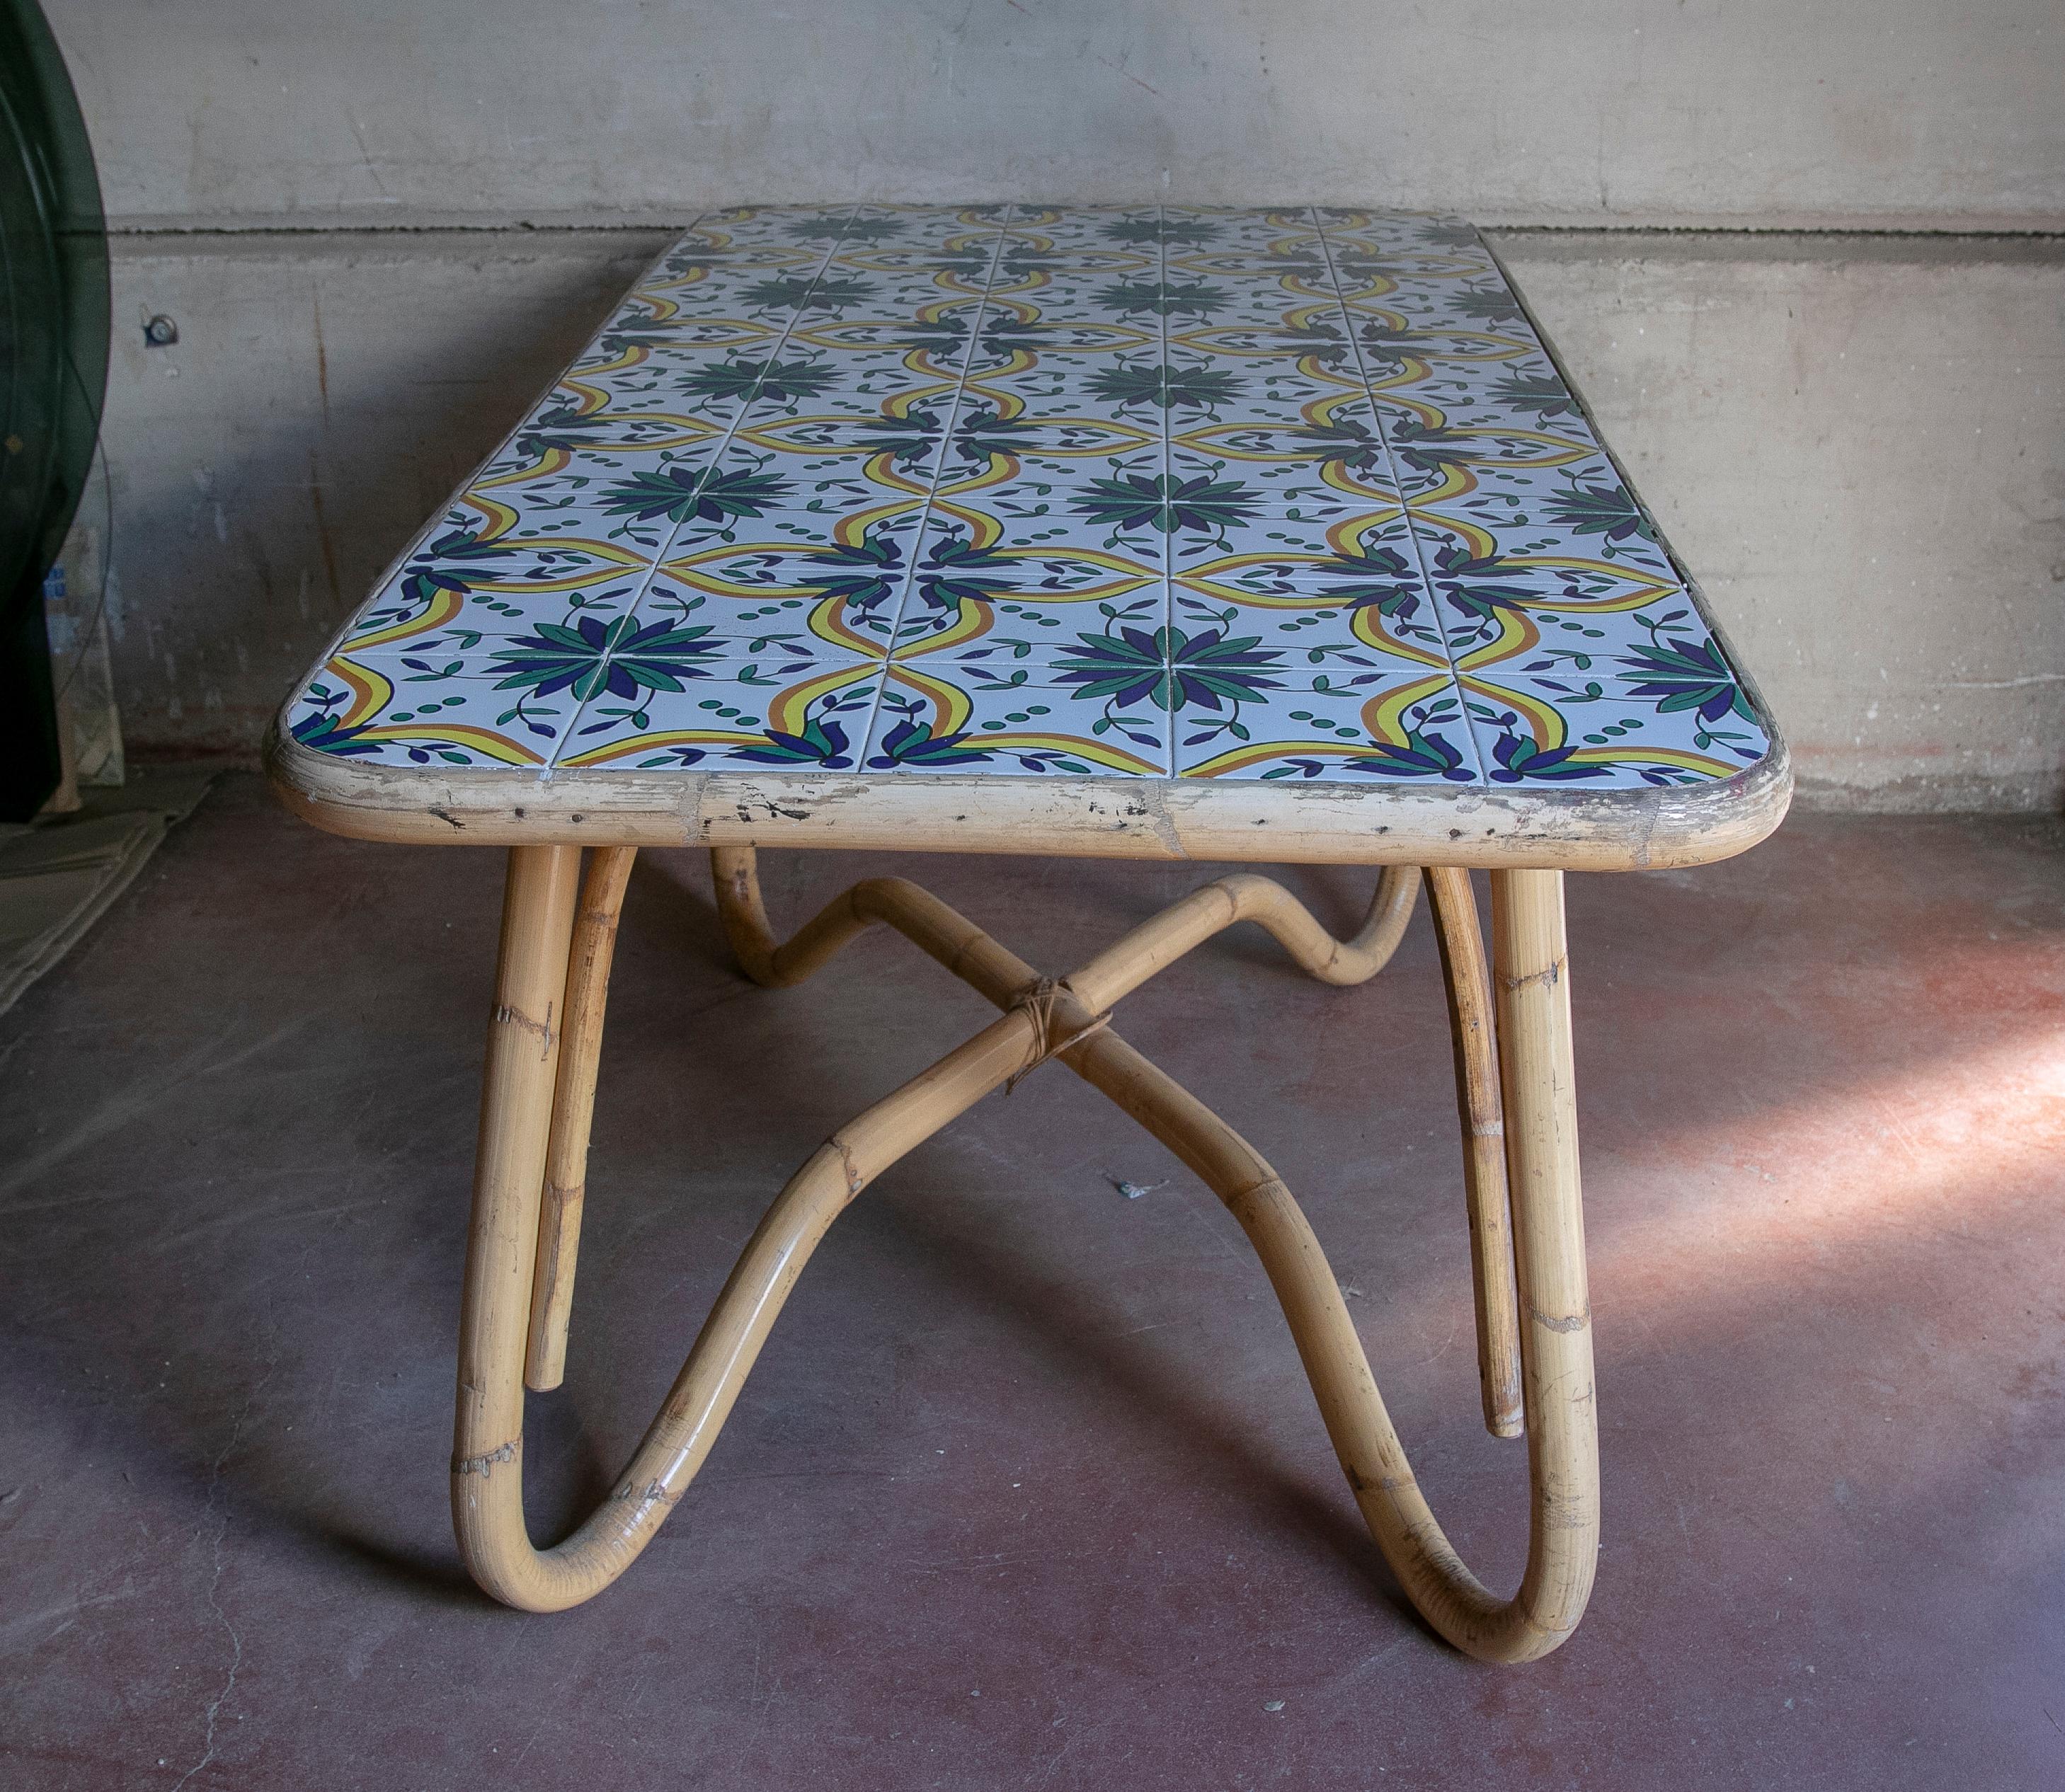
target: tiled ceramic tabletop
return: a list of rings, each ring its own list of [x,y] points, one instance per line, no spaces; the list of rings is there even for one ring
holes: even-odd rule
[[[595,773],[810,770],[873,778],[1267,780],[1465,791],[1679,787],[1729,779],[1765,757],[1768,733],[1695,599],[1473,229],[1448,218],[1314,209],[863,208],[725,211],[700,220],[627,297],[580,358],[404,556],[291,700],[283,723],[302,749],[383,769],[530,769],[543,781]]]

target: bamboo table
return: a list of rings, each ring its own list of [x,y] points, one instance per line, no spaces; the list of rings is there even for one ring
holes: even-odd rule
[[[633,289],[570,370],[402,557],[282,712],[268,749],[273,778],[299,813],[346,835],[511,848],[462,1315],[453,1507],[467,1563],[491,1594],[531,1611],[568,1608],[609,1584],[649,1542],[706,1456],[786,1296],[831,1221],[887,1167],[992,1091],[1054,1057],[1117,1103],[1214,1188],[1249,1235],[1283,1306],[1336,1453],[1378,1545],[1430,1624],[1473,1655],[1521,1661],[1557,1647],[1582,1613],[1598,1549],[1596,1431],[1573,1088],[1562,874],[1706,862],[1750,846],[1778,824],[1791,788],[1783,745],[1489,252],[1466,224],[1337,209],[863,208],[728,210],[701,218]],[[563,1543],[535,1550],[521,1512],[523,1398],[562,1378],[608,967],[629,867],[641,846],[711,848],[718,908],[744,971],[768,986],[808,978],[865,928],[886,924],[996,1003],[1000,1018],[822,1144],[782,1191],[740,1259],[665,1403],[610,1496]],[[1518,1592],[1498,1599],[1457,1560],[1420,1493],[1327,1261],[1292,1197],[1258,1152],[1110,1029],[1118,999],[1226,926],[1259,922],[1314,977],[1348,986],[1375,975],[1400,938],[1424,878],[1438,927],[1454,1039],[1485,1423],[1529,1442],[1532,1541]],[[761,846],[1363,864],[1384,868],[1361,930],[1336,941],[1279,885],[1247,873],[1210,882],[1066,977],[1048,979],[913,883],[860,882],[779,946],[761,903],[754,854]],[[1469,870],[1490,873],[1488,964]]]

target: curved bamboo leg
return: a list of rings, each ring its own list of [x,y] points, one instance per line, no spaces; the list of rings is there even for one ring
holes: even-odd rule
[[[1520,1302],[1526,1413],[1530,1443],[1534,1535],[1557,1534],[1564,1545],[1550,1555],[1531,1550],[1524,1593],[1534,1588],[1543,1653],[1574,1627],[1590,1595],[1600,1524],[1595,1390],[1583,1233],[1562,875],[1558,870],[1495,870],[1491,875],[1493,968],[1505,1104],[1505,1140]]]
[[[668,1398],[611,1495],[560,1545],[540,1552],[530,1544],[521,1511],[523,1370],[558,1041],[555,1022],[564,991],[579,855],[568,848],[512,851],[463,1322],[453,1506],[462,1548],[477,1580],[506,1603],[543,1611],[578,1604],[615,1579],[644,1547],[707,1455],[789,1291],[835,1215],[891,1162],[1010,1078],[1057,1055],[1166,1142],[1217,1190],[1250,1236],[1283,1305],[1329,1431],[1375,1538],[1429,1621],[1457,1646],[1487,1659],[1526,1660],[1555,1647],[1577,1623],[1590,1587],[1598,1539],[1596,1449],[1576,1160],[1559,877],[1553,872],[1494,874],[1495,959],[1516,1237],[1533,1499],[1529,1564],[1517,1596],[1498,1601],[1460,1564],[1419,1492],[1323,1253],[1282,1181],[1239,1135],[1109,1031],[1094,1031],[1113,1003],[1188,948],[1242,918],[1259,921],[1315,975],[1356,982],[1372,954],[1332,939],[1287,893],[1262,878],[1228,878],[1178,904],[1056,986],[942,902],[900,879],[870,880],[841,896],[784,947],[768,936],[748,861],[726,919],[767,981],[798,981],[867,926],[886,921],[1005,1010],[998,1020],[837,1133],[790,1179],[731,1274]]]
[[[1132,962],[1148,954],[1146,967],[1127,987],[1134,987],[1212,935],[1243,920],[1262,925],[1283,944],[1307,974],[1338,987],[1357,984],[1375,976],[1392,958],[1410,919],[1421,875],[1416,866],[1386,866],[1364,924],[1348,941],[1337,940],[1287,890],[1268,878],[1237,873],[1206,885],[1138,928],[1070,981],[1095,975],[1108,962]],[[790,987],[806,980],[868,926],[891,918],[880,902],[880,891],[893,889],[926,895],[915,886],[899,878],[866,880],[837,896],[785,942],[778,942],[766,911],[752,846],[712,849],[713,887],[728,941],[746,975],[766,987]]]
[[[463,1551],[479,1520],[473,1491],[519,1451],[524,1394],[521,1370],[526,1349],[549,1118],[560,1044],[564,993],[581,859],[577,847],[513,848],[509,854],[494,1007],[488,1031],[471,1219],[463,1292],[452,1484],[455,1520]]]
[[[608,983],[622,903],[636,848],[609,847],[596,850],[581,886],[566,984],[564,1037],[552,1104],[527,1354],[526,1382],[531,1390],[542,1392],[557,1388],[563,1379],[586,1181],[586,1168]]]
[[[1332,1439],[1374,1538],[1422,1615],[1452,1644],[1480,1659],[1519,1662],[1550,1653],[1574,1631],[1588,1601],[1596,1568],[1599,1523],[1596,1417],[1582,1219],[1560,872],[1493,873],[1494,950],[1505,1086],[1513,1124],[1506,1136],[1513,1201],[1530,1480],[1530,1553],[1520,1588],[1510,1600],[1497,1600],[1460,1561],[1419,1490],[1324,1255],[1295,1203],[1263,1157],[1201,1103],[1118,1039],[1101,1034],[1060,1056],[1157,1136],[1214,1188],[1249,1235],[1283,1308]]]
[[[758,880],[756,849],[750,847],[715,847],[711,853],[714,896],[727,938],[742,968],[752,980],[766,987],[787,987],[802,981],[874,922],[855,910],[851,898],[865,886],[858,884],[834,898],[785,944],[778,946],[766,914]]]
[[[1445,1639],[1478,1659],[1520,1662],[1550,1653],[1574,1630],[1587,1600],[1597,1550],[1596,1453],[1591,1419],[1589,1338],[1583,1338],[1537,1375],[1538,1397],[1570,1405],[1570,1389],[1538,1386],[1541,1374],[1563,1373],[1582,1355],[1582,1409],[1573,1416],[1560,1415],[1529,1434],[1532,1521],[1528,1562],[1517,1592],[1499,1600],[1462,1564],[1428,1505],[1381,1398],[1334,1274],[1302,1211],[1266,1160],[1233,1129],[1122,1041],[1102,1034],[1062,1057],[1169,1147],[1214,1190],[1247,1234],[1282,1306],[1332,1442],[1372,1536],[1416,1608]],[[1554,1228],[1556,1214],[1538,1215],[1538,1229]]]
[[[563,1543],[541,1552],[529,1541],[522,1505],[523,1325],[529,1310],[529,1253],[519,1265],[505,1242],[537,1214],[536,1181],[526,1199],[521,1165],[542,1166],[544,1113],[518,1111],[515,1088],[491,1056],[488,1108],[508,1144],[500,1155],[508,1170],[479,1179],[462,1324],[461,1397],[452,1484],[455,1519],[462,1552],[475,1580],[495,1597],[524,1610],[557,1611],[582,1602],[616,1580],[644,1548],[709,1453],[789,1293],[836,1215],[891,1163],[1010,1078],[1040,1061],[1039,1027],[1023,1007],[1014,1009],[834,1134],[792,1178],[760,1225],[726,1282],[670,1393],[611,1494]],[[552,937],[565,940],[565,923],[531,909],[504,931],[504,967],[549,957]],[[517,849],[512,857],[562,848]]]
[[[1516,1438],[1524,1431],[1520,1342],[1492,986],[1469,874],[1456,868],[1430,868],[1427,874],[1450,1015],[1463,1147],[1481,1400],[1486,1427],[1496,1437]]]
[[[1379,1544],[1429,1621],[1458,1647],[1485,1659],[1521,1661],[1549,1653],[1574,1629],[1588,1599],[1598,1552],[1597,1448],[1575,1136],[1560,873],[1495,873],[1493,906],[1502,1053],[1495,1047],[1489,974],[1466,873],[1430,872],[1457,1040],[1488,1424],[1506,1435],[1526,1389],[1532,1514],[1529,1568],[1513,1600],[1497,1601],[1459,1561],[1419,1492],[1317,1242],[1281,1182],[1240,1136],[1121,1041],[1106,1033],[1058,1054],[1206,1177],[1248,1230],[1285,1307],[1336,1448]],[[769,932],[750,854],[729,855],[719,888],[738,897],[725,916],[742,958],[771,981],[801,982],[875,919],[889,922],[1001,1006],[1035,974],[930,894],[896,878],[856,885],[781,946]],[[1204,887],[1155,917],[1065,981],[1059,1024],[1075,1031],[1186,950],[1243,918],[1263,924],[1311,974],[1346,983],[1374,973],[1270,880],[1243,873]],[[1507,1130],[1499,1092],[1501,1058],[1515,1124]],[[1509,1157],[1515,1212],[1507,1220]]]
[[[1420,870],[1416,866],[1396,865],[1384,866],[1363,925],[1347,943],[1349,949],[1371,964],[1370,975],[1382,969],[1396,951],[1410,921],[1421,881]]]

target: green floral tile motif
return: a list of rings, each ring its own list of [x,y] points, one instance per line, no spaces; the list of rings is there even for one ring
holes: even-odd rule
[[[1727,779],[1768,752],[1768,732],[1645,511],[1627,486],[1476,232],[1460,220],[1326,208],[871,206],[739,208],[705,214],[643,276],[567,372],[402,557],[293,699],[287,724],[308,749],[379,765],[709,771],[810,769],[873,777],[1252,778],[1445,788],[1643,788]]]

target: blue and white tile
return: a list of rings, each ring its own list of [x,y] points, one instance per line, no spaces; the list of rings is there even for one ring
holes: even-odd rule
[[[1159,580],[1137,583],[1106,595],[1045,591],[1023,595],[1001,591],[979,599],[964,598],[951,607],[939,594],[914,587],[900,619],[895,657],[900,662],[937,667],[1053,666],[1086,652],[1085,644],[1114,634],[1121,640],[1161,640],[1170,615],[1169,588]]]
[[[1725,661],[1473,234],[1441,218],[1194,208],[1030,210],[888,207],[746,208],[707,216],[641,288],[354,626],[369,664],[340,660],[292,714],[316,750],[418,764],[609,764],[852,768],[873,732],[938,769],[969,752],[875,729],[878,665],[968,712],[971,739],[1070,725],[1025,708],[1028,688],[1085,700],[1081,663],[1095,660],[1155,713],[1211,734],[1228,706],[1282,720],[1290,748],[1186,765],[1193,775],[1469,779],[1483,746],[1500,781],[1725,777],[1740,755],[1708,712],[1741,720]],[[1453,656],[1487,710],[1463,754],[1441,749],[1442,669]],[[589,693],[577,750],[564,744],[568,717],[539,712],[576,688]],[[1553,761],[1542,745],[1568,718],[1584,737]],[[512,715],[500,686],[504,667],[532,676]]]
[[[1204,525],[1181,527],[1170,539],[1170,567],[1174,576],[1210,579],[1231,579],[1242,568],[1253,567],[1261,579],[1320,575],[1324,565],[1344,556],[1366,556],[1385,544],[1405,545],[1408,539],[1402,514],[1396,504],[1325,486],[1308,503],[1282,508],[1252,505],[1239,498],[1226,501],[1218,513],[1198,519]],[[1194,513],[1186,508],[1177,514],[1188,519]]]
[[[786,684],[770,684],[755,678],[717,676],[694,680],[677,691],[651,690],[631,704],[614,696],[591,704],[556,756],[555,768],[719,771],[848,771],[853,769],[867,737],[883,675],[878,665],[863,663],[817,673]]]
[[[835,535],[834,512],[779,511],[738,521],[729,531],[714,529],[679,545],[657,575],[641,614],[674,613],[692,617],[723,637],[754,636],[774,630],[797,632],[820,616],[819,632],[859,651],[883,650],[890,640],[910,574],[911,546],[917,538],[920,513],[915,509],[877,519],[864,530]]]
[[[1768,738],[1760,724],[1727,708],[1709,718],[1702,704],[1673,708],[1637,685],[1605,680],[1596,698],[1587,694],[1527,700],[1534,694],[1471,676],[1462,682],[1466,706],[1486,780],[1495,787],[1625,789],[1702,783],[1733,775],[1758,762],[1768,750]]]
[[[1579,583],[1594,575],[1604,581],[1602,593],[1629,583],[1653,582],[1677,588],[1678,577],[1648,516],[1618,481],[1611,489],[1558,485],[1546,494],[1492,491],[1470,494],[1482,502],[1450,499],[1421,505],[1414,511],[1425,539],[1444,546],[1459,541],[1479,547],[1489,539],[1490,555],[1566,570]],[[1469,523],[1471,533],[1449,526]]]
[[[1436,786],[1477,784],[1482,777],[1475,742],[1454,682],[1437,668],[1405,665],[1347,669],[1295,688],[1260,679],[1254,692],[1236,700],[1221,695],[1216,708],[1202,702],[1187,705],[1176,716],[1174,748],[1177,776],[1292,781],[1387,782]]]
[[[960,527],[936,516],[906,589],[896,633],[899,647],[909,650],[960,636],[979,616],[1006,616],[1035,635],[1089,625],[1104,608],[1149,605],[1158,623],[1167,607],[1159,541],[1114,538],[1081,519],[1053,516],[1027,519],[1024,528],[1007,527],[981,548]],[[1109,539],[1121,539],[1116,551],[1103,544]]]
[[[1315,590],[1284,593],[1271,599],[1235,604],[1179,585],[1172,591],[1172,613],[1175,628],[1186,636],[1215,631],[1229,638],[1252,638],[1286,684],[1300,688],[1312,680],[1402,664],[1448,668],[1448,646],[1423,595],[1407,587],[1389,603]]]
[[[1169,714],[1154,699],[1165,681],[1158,665],[1069,684],[1041,684],[1023,669],[960,668],[952,680],[932,676],[922,663],[893,669],[883,687],[863,764],[866,770],[915,775],[1101,776],[1166,777],[1170,765]]]
[[[430,766],[544,765],[570,732],[581,702],[570,680],[551,688],[482,652],[456,656],[378,652],[334,655],[312,674],[294,716],[292,732],[305,746],[339,757],[382,765]]]

